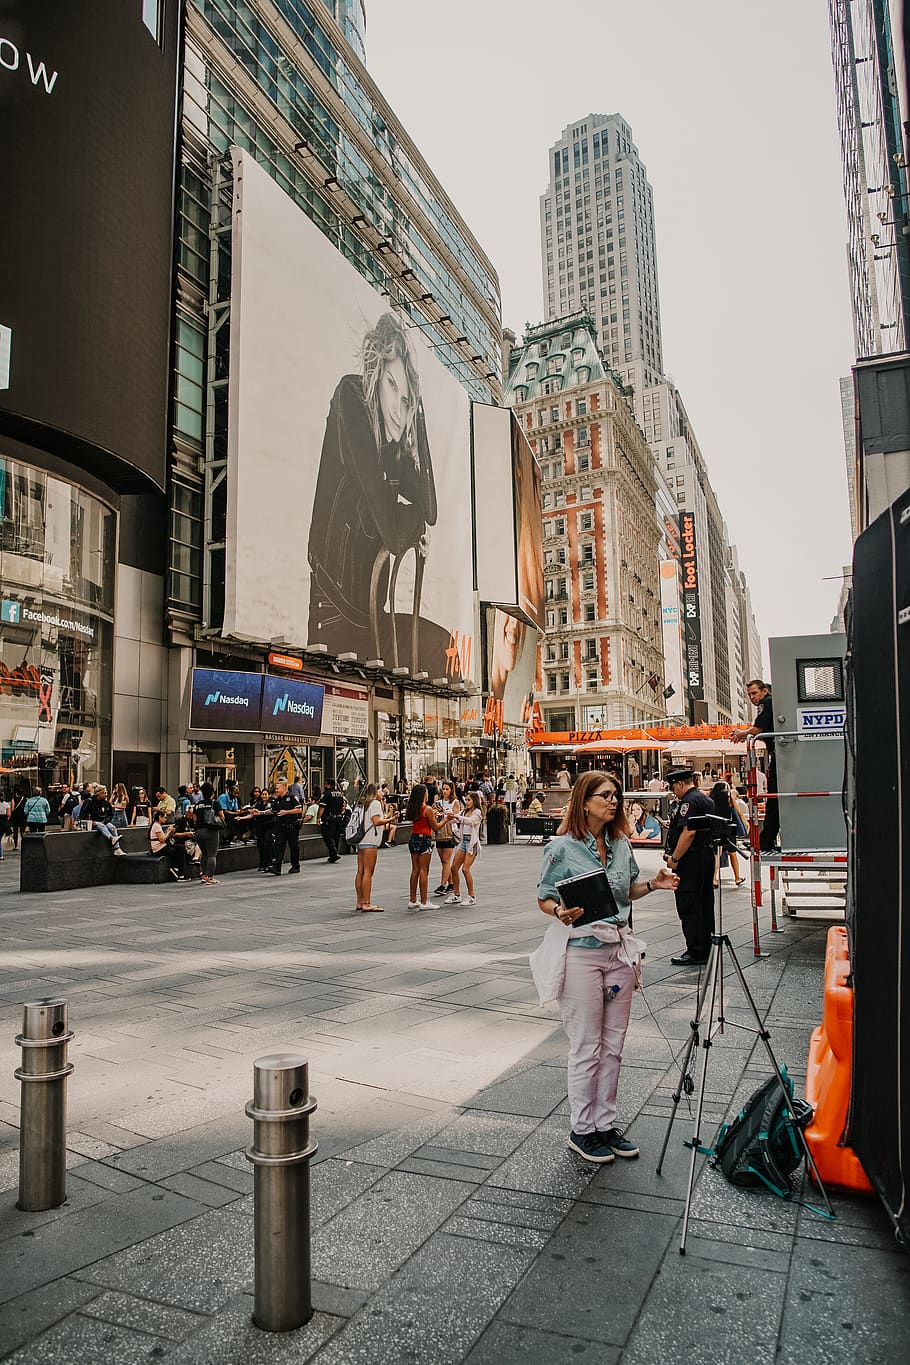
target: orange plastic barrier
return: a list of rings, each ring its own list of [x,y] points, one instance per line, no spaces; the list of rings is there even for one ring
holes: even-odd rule
[[[823,1022],[811,1036],[806,1082],[806,1099],[815,1107],[815,1117],[804,1133],[823,1182],[858,1192],[873,1194],[872,1187],[854,1151],[843,1140],[851,1090],[854,997],[852,987],[846,984],[850,971],[846,927],[837,925],[830,928],[827,936],[824,987]]]

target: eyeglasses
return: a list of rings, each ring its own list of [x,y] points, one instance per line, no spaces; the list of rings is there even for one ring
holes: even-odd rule
[[[593,794],[596,796],[604,800],[617,802],[621,799],[615,792],[607,790],[608,791],[600,791]]]

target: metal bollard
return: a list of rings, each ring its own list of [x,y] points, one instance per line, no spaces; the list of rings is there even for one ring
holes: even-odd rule
[[[75,1068],[67,1059],[67,1045],[74,1035],[67,1027],[67,1002],[61,999],[48,999],[24,1004],[22,1033],[14,1041],[23,1049],[21,1066],[14,1074],[21,1083],[21,1122],[19,1160],[19,1193],[17,1208],[26,1211],[40,1211],[59,1207],[66,1200],[66,1079]]]
[[[253,1100],[245,1106],[245,1113],[254,1120],[253,1144],[245,1153],[254,1166],[255,1285],[253,1322],[266,1331],[289,1331],[307,1322],[312,1316],[311,1286],[309,1162],[318,1146],[309,1140],[309,1116],[316,1108],[316,1101],[308,1093],[308,1060],[293,1054],[275,1054],[254,1061]]]

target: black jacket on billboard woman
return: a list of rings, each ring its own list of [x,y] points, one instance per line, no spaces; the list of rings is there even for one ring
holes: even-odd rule
[[[313,507],[308,550],[311,579],[308,639],[326,644],[331,652],[355,651],[362,660],[372,656],[377,646],[387,665],[392,665],[391,619],[385,608],[394,567],[436,521],[438,508],[422,403],[416,413],[416,444],[411,452],[400,442],[387,442],[378,449],[360,375],[343,376],[332,398],[325,431]],[[421,621],[421,656],[436,654],[441,628],[432,622]],[[408,654],[413,618],[398,615],[399,661],[410,662]],[[415,622],[420,615],[419,587],[412,607]],[[422,563],[419,559],[418,586],[422,575]],[[378,625],[379,641],[373,636]]]

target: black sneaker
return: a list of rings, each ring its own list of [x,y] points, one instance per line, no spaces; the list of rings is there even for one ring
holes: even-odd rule
[[[289,870],[287,875],[300,874],[300,866],[297,867],[291,867]]]
[[[171,876],[176,880],[180,880],[180,874],[176,867],[170,866],[168,870]]]
[[[612,1151],[615,1156],[622,1158],[637,1158],[640,1154],[639,1148],[626,1138],[618,1128],[614,1127],[604,1132],[596,1132],[595,1135],[600,1142]]]
[[[443,885],[442,884],[436,888],[432,894],[435,896],[441,896],[447,893],[449,888],[447,884]]]
[[[578,1134],[572,1131],[569,1136],[567,1144],[569,1148],[588,1161],[595,1164],[608,1164],[614,1161],[614,1152],[602,1140],[598,1133]]]
[[[671,957],[670,961],[671,965],[682,966],[690,966],[703,965],[707,962],[707,958],[699,955],[694,955],[687,950],[679,955]]]

